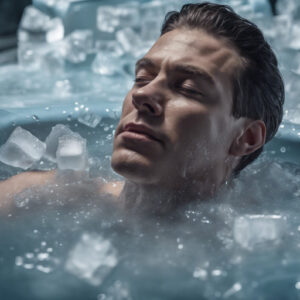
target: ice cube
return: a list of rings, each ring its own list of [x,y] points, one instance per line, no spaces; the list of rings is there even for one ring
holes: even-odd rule
[[[98,8],[97,15],[97,26],[99,30],[106,32],[114,32],[115,28],[119,26],[120,22],[118,17],[118,13],[116,8],[112,6],[101,6]]]
[[[99,294],[97,298],[97,300],[132,300],[129,289],[127,284],[121,281],[118,280],[112,284],[107,290],[105,294]]]
[[[70,134],[72,135],[65,135],[59,138],[58,147],[56,153],[56,158],[59,170],[85,170],[87,166],[87,157],[86,140],[82,138],[78,135]]]
[[[19,42],[43,42],[45,41],[49,43],[55,42],[63,39],[64,35],[64,28],[62,20],[59,18],[51,18],[33,6],[28,6],[24,11],[20,24],[18,32],[18,38]]]
[[[135,53],[135,50],[140,48],[142,43],[140,38],[137,34],[132,28],[127,27],[125,28],[120,30],[116,32],[116,38],[126,52],[130,52],[134,51]]]
[[[117,41],[113,40],[106,41],[102,40],[98,40],[100,41],[96,41],[95,46],[96,50],[104,55],[109,54],[115,57],[119,57],[123,55],[124,53],[124,51],[121,46]]]
[[[20,44],[18,48],[18,62],[21,67],[28,70],[32,70],[40,68],[42,60],[43,54],[43,49],[32,44],[28,43],[26,44]]]
[[[98,29],[102,31],[111,33],[115,31],[117,27],[125,27],[123,26],[132,27],[139,25],[139,13],[137,7],[133,6],[125,6],[121,7],[109,6],[99,6],[97,13],[97,25]]]
[[[241,246],[246,249],[251,250],[255,247],[266,243],[271,242],[276,244],[280,242],[282,237],[284,233],[284,229],[285,225],[284,220],[281,215],[244,215],[235,219],[234,224],[233,232],[235,241]]]
[[[50,133],[47,137],[45,141],[46,146],[45,157],[50,160],[54,162],[56,161],[56,153],[58,146],[59,138],[65,135],[69,135],[76,134],[68,127],[62,124],[58,124],[53,127],[52,128]]]
[[[95,58],[92,64],[92,71],[97,74],[106,75],[110,76],[116,74],[120,72],[120,64],[118,64],[119,60],[117,57],[111,54],[107,53],[98,53]]]
[[[99,123],[101,121],[101,117],[96,114],[89,112],[82,112],[78,118],[78,121],[83,124],[89,127],[95,128]]]
[[[85,61],[87,57],[87,55],[91,52],[93,45],[93,32],[90,30],[76,30],[71,33],[66,39],[66,59],[71,62],[74,63],[80,63]]]
[[[26,7],[23,13],[22,18],[20,22],[20,27],[24,29],[26,29],[37,32],[47,30],[48,24],[48,23],[51,19],[50,17],[31,5]]]
[[[100,285],[106,277],[118,263],[117,252],[109,240],[104,239],[102,236],[92,233],[83,233],[78,242],[70,252],[65,266],[66,270],[72,274],[94,286]]]
[[[43,55],[41,59],[42,68],[49,73],[58,73],[63,71],[64,70],[65,62],[63,55],[59,51],[54,50],[50,50]]]
[[[12,133],[9,138],[5,144],[1,146],[0,151],[0,161],[8,165],[21,168],[26,169],[30,168],[36,161],[40,160],[43,155],[45,151],[45,144],[42,142],[28,131],[18,126]]]

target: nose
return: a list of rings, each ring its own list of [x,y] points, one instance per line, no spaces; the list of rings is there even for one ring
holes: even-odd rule
[[[162,87],[159,86],[153,82],[146,85],[142,87],[136,88],[136,89],[132,94],[132,102],[134,106],[139,112],[143,112],[153,116],[158,116],[162,115],[163,111],[163,101],[164,97]]]

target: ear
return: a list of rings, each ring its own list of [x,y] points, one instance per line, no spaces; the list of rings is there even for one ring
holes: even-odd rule
[[[248,119],[243,130],[239,134],[234,140],[231,145],[229,153],[235,156],[242,156],[247,155],[255,151],[260,148],[265,144],[266,134],[266,127],[264,122],[260,120],[250,120]]]

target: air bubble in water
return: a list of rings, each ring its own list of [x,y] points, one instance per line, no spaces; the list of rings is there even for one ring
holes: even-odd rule
[[[286,152],[286,148],[285,147],[281,147],[280,150],[280,152],[285,153]]]
[[[40,120],[38,116],[36,115],[32,115],[32,119],[37,122],[41,121]]]

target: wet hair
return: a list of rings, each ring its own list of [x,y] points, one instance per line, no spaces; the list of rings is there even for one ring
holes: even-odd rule
[[[195,29],[201,29],[214,36],[223,38],[236,48],[243,62],[241,67],[235,73],[232,78],[233,90],[233,100],[232,113],[235,118],[246,117],[255,120],[262,120],[266,126],[266,142],[272,139],[276,133],[281,122],[283,114],[284,92],[284,84],[278,67],[278,63],[275,55],[259,28],[253,23],[243,18],[235,13],[232,8],[226,5],[222,5],[205,2],[198,4],[187,4],[183,6],[179,12],[169,12],[166,16],[161,31],[161,35],[173,30],[180,28]],[[263,146],[252,153],[241,157],[239,163],[233,173],[237,174],[245,167],[259,156],[263,149]]]

